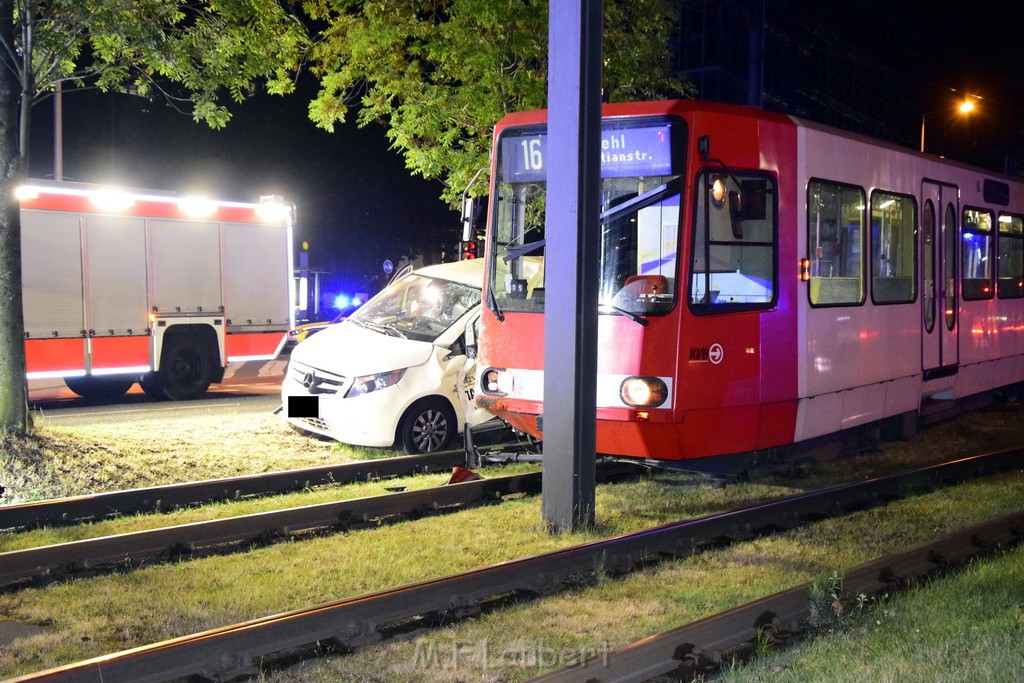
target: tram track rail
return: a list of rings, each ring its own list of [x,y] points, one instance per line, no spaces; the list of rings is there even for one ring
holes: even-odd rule
[[[353,462],[316,467],[94,494],[0,506],[0,530],[13,530],[73,524],[129,514],[166,511],[220,501],[295,492],[318,486],[397,477],[412,474],[438,471],[465,464],[465,454],[461,449],[422,455]]]
[[[530,679],[530,683],[639,683],[661,676],[687,680],[719,670],[723,664],[755,651],[759,639],[776,647],[782,647],[810,632],[812,582],[808,582],[679,627],[608,651],[600,656]],[[874,598],[917,584],[961,567],[973,559],[1024,543],[1024,509],[855,566],[842,576],[844,593]]]
[[[1024,462],[1024,448],[1016,448],[854,483],[845,484],[745,508],[676,523],[443,577],[232,625],[63,666],[22,677],[15,681],[94,681],[113,680],[160,681],[191,677],[220,681],[259,673],[262,666],[272,666],[274,661],[293,661],[307,653],[344,652],[381,642],[402,633],[476,614],[511,597],[547,595],[588,580],[598,571],[614,576],[665,558],[684,558],[709,547],[714,547],[796,527],[814,521],[880,505],[902,497],[977,477],[1020,468]]]
[[[36,585],[105,571],[129,569],[142,564],[225,552],[309,534],[335,532],[498,502],[511,494],[535,495],[541,490],[541,472],[534,472],[467,481],[426,488],[302,506],[36,547],[0,553],[0,590]],[[642,468],[615,461],[605,461],[598,468],[599,480],[606,481],[635,475]]]
[[[541,473],[532,473],[477,480],[442,486],[297,507],[37,547],[0,553],[0,588],[10,589],[25,584],[40,584],[104,570],[126,568],[157,559],[167,560],[200,555],[279,540],[298,535],[333,530],[344,530],[388,520],[416,517],[431,513],[499,501],[506,496],[516,494],[535,494],[540,491]]]

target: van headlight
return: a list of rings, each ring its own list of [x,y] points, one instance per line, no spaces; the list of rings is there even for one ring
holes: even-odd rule
[[[637,407],[656,407],[661,405],[668,399],[668,391],[665,382],[657,377],[647,377],[633,376],[625,379],[620,386],[620,396],[624,403]]]
[[[354,378],[352,385],[345,394],[345,398],[349,398],[359,396],[391,386],[400,381],[406,370],[406,368],[363,376]]]

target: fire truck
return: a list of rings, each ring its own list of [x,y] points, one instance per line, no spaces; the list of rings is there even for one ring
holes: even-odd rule
[[[74,393],[87,398],[117,398],[138,382],[149,397],[184,401],[204,394],[211,383],[222,381],[228,363],[273,359],[280,351],[293,324],[291,235],[295,208],[273,196],[248,204],[156,193],[133,193],[80,184],[31,182],[19,189],[26,363],[28,379],[61,378]]]

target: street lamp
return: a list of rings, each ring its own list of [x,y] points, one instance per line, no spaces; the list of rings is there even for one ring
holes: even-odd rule
[[[958,104],[956,109],[961,115],[966,116],[972,113],[976,109],[975,101],[976,97],[968,95]],[[925,141],[926,117],[927,113],[934,113],[938,111],[945,111],[943,109],[925,113],[921,116],[920,139],[920,151],[925,152]]]

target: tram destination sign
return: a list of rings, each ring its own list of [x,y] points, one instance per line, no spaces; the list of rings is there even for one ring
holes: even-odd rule
[[[632,125],[617,124],[603,128],[601,139],[601,177],[664,176],[672,174],[672,125],[666,121],[649,121]],[[506,182],[542,182],[546,180],[546,147],[547,133],[542,130],[525,131],[509,130],[502,135],[500,145],[500,163],[501,179]]]

